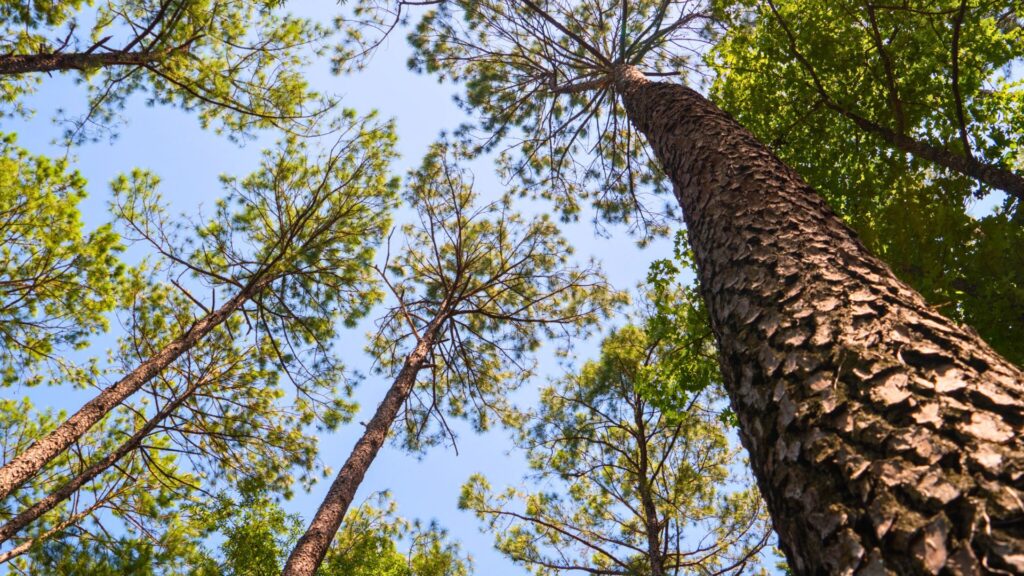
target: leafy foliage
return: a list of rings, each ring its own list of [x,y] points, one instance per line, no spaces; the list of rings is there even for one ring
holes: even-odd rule
[[[477,429],[486,429],[495,415],[504,420],[513,416],[507,399],[510,392],[534,374],[534,353],[543,339],[569,338],[581,334],[626,298],[611,288],[593,262],[583,268],[569,265],[573,250],[546,214],[527,219],[511,210],[509,197],[475,208],[471,176],[455,164],[462,151],[439,144],[427,155],[421,168],[412,173],[407,199],[419,216],[420,224],[403,226],[404,248],[380,270],[397,302],[382,320],[369,348],[382,373],[393,375],[402,366],[406,350],[419,341],[419,335],[431,322],[442,322],[442,339],[431,348],[430,376],[421,380],[407,406],[405,444],[412,449],[441,441],[450,431],[445,422],[446,415],[470,419]],[[436,432],[429,432],[431,418],[440,425]]]
[[[72,117],[66,136],[74,143],[107,131],[130,95],[145,91],[150,103],[173,104],[197,113],[203,127],[212,125],[233,135],[244,136],[259,128],[273,127],[302,131],[334,104],[311,91],[300,68],[325,39],[329,31],[318,24],[283,13],[283,0],[107,0],[96,3],[73,0],[50,2],[3,2],[0,6],[0,102],[18,112],[20,99],[43,81],[42,73],[77,71],[90,88],[88,111],[81,117]]]
[[[338,535],[316,576],[469,576],[472,572],[472,560],[462,552],[458,543],[450,541],[446,531],[433,523],[411,522],[396,516],[396,506],[387,500],[387,494],[378,494],[374,502],[365,503],[347,516],[343,529]],[[408,552],[401,552],[400,544],[408,541]]]
[[[634,378],[634,388],[656,407],[666,413],[685,412],[695,396],[718,385],[721,380],[717,362],[717,351],[709,319],[697,287],[682,280],[683,272],[693,271],[693,262],[683,232],[678,232],[675,239],[674,258],[656,260],[651,264],[645,286],[647,296],[639,323],[646,340],[657,349],[658,361],[641,366]],[[721,414],[727,422],[731,414],[730,409],[724,409]]]
[[[710,57],[718,75],[710,90],[714,99],[779,154],[826,197],[872,250],[949,317],[969,324],[1011,361],[1024,362],[1024,275],[1024,234],[1011,196],[990,215],[974,216],[972,197],[984,197],[992,192],[977,182],[900,152],[823,104],[826,96],[842,107],[893,130],[960,153],[968,153],[1009,169],[1021,169],[1020,83],[1007,75],[1007,67],[1024,57],[1024,46],[1016,10],[1007,5],[970,2],[910,3],[887,6],[858,1],[827,2],[791,0],[776,2],[728,2],[718,7],[731,24]],[[956,21],[961,28],[957,50],[953,52],[952,34]]]
[[[374,495],[347,515],[345,523],[335,540],[316,576],[468,576],[472,569],[472,560],[462,552],[458,544],[448,538],[446,531],[434,524],[407,520],[397,515],[397,507],[386,491]],[[236,499],[226,498],[200,521],[218,529],[224,539],[217,552],[210,552],[203,568],[195,571],[195,576],[222,574],[229,576],[271,576],[280,574],[286,555],[301,534],[301,523],[298,516],[286,513],[279,504],[263,495],[255,494]]]
[[[118,468],[106,471],[80,489],[74,499],[65,501],[19,534],[14,547],[0,555],[0,559],[21,572],[56,574],[138,574],[171,573],[193,563],[200,555],[199,540],[204,532],[190,522],[187,506],[188,487],[199,480],[196,476],[180,468],[173,453],[162,452],[168,445],[165,439],[152,438],[153,445],[143,453],[122,460]],[[132,426],[132,415],[128,410],[109,415],[86,439],[51,463],[47,475],[35,478],[12,498],[3,502],[0,519],[7,521],[18,507],[42,497],[124,440],[124,430]],[[58,423],[63,417],[51,410],[35,411],[28,399],[18,401],[5,400],[0,405],[0,430],[6,439],[3,456],[6,460]]]
[[[267,151],[261,168],[245,179],[224,178],[227,193],[210,218],[172,218],[160,207],[157,177],[139,170],[114,182],[116,216],[128,240],[145,242],[152,251],[151,264],[134,269],[121,280],[122,307],[117,310],[123,334],[96,378],[121,375],[152,358],[218,305],[248,287],[255,288],[239,310],[143,385],[139,399],[116,408],[23,488],[4,501],[0,519],[11,523],[15,515],[41,505],[45,497],[84,479],[84,483],[49,504],[29,530],[17,535],[17,545],[36,545],[50,537],[95,539],[80,528],[86,520],[115,526],[131,535],[197,541],[201,536],[189,518],[202,498],[227,488],[289,495],[299,476],[308,486],[319,474],[313,423],[330,430],[351,417],[350,383],[331,347],[340,324],[356,322],[381,296],[371,265],[375,247],[390,223],[390,208],[396,199],[397,183],[387,172],[395,141],[390,125],[350,116],[341,122],[334,146],[317,154],[311,141],[289,137],[275,150]],[[9,430],[5,462],[51,432],[65,416],[50,414],[33,422],[11,405],[0,422]],[[281,379],[293,384],[296,393],[289,395]]]
[[[629,122],[614,90],[612,75],[616,65],[631,64],[653,76],[678,76],[687,72],[700,44],[699,30],[707,15],[699,1],[645,1],[624,3],[608,0],[529,2],[495,0],[482,2],[444,2],[421,18],[410,38],[416,52],[410,64],[415,70],[436,73],[442,78],[463,82],[467,90],[460,103],[479,117],[478,125],[464,128],[464,135],[480,129],[486,149],[508,138],[519,151],[503,155],[503,170],[521,179],[528,188],[554,200],[564,216],[575,219],[587,199],[591,201],[604,221],[628,223],[645,234],[665,232],[674,202],[660,197],[666,190],[658,166]]]
[[[680,375],[678,363],[660,365],[679,351],[643,328],[630,325],[616,331],[603,342],[600,358],[542,391],[540,406],[518,440],[527,453],[536,484],[551,489],[534,493],[512,488],[496,494],[479,474],[463,486],[460,507],[474,511],[494,537],[498,549],[539,576],[578,571],[593,574],[742,573],[756,563],[770,533],[765,512],[755,488],[735,473],[738,460],[711,408],[718,403],[714,386],[704,387],[699,383],[653,382],[666,375],[673,379]],[[666,389],[674,386],[693,390],[685,407],[667,412],[645,398],[645,389]],[[704,364],[713,365],[714,358],[703,357]]]
[[[331,427],[340,421],[330,404],[338,397],[334,388],[343,374],[330,347],[340,324],[352,326],[382,297],[371,265],[375,250],[390,223],[390,211],[397,193],[397,181],[386,171],[394,154],[394,134],[391,124],[376,124],[372,118],[358,119],[349,112],[333,145],[316,155],[310,148],[311,142],[291,136],[285,139],[276,150],[266,151],[261,169],[244,179],[223,178],[226,195],[217,201],[215,212],[207,221],[173,220],[161,209],[154,176],[139,171],[114,183],[116,211],[127,227],[126,235],[149,244],[171,266],[166,273],[185,311],[178,329],[158,324],[167,317],[163,311],[145,324],[154,324],[137,359],[147,358],[188,325],[197,308],[206,314],[217,300],[225,301],[248,286],[259,286],[236,321],[239,327],[226,326],[225,335],[237,339],[242,323],[254,349],[245,364],[261,368],[274,364],[298,390],[296,405],[307,425],[315,416]],[[211,293],[209,307],[177,280],[185,276]],[[149,302],[168,302],[163,296]]]
[[[12,134],[0,139],[0,361],[4,384],[97,387],[152,357],[225,301],[253,287],[242,307],[0,505],[0,522],[8,523],[122,449],[127,451],[45,512],[0,557],[22,572],[69,574],[220,574],[258,576],[277,573],[302,527],[274,501],[319,475],[314,428],[332,429],[351,418],[350,379],[333,350],[341,326],[351,327],[382,300],[381,278],[392,296],[369,346],[379,374],[394,375],[426,326],[440,320],[443,332],[406,408],[402,443],[415,450],[453,437],[446,418],[466,418],[481,431],[497,420],[517,427],[540,487],[493,492],[483,476],[470,479],[460,500],[495,532],[498,548],[539,575],[578,569],[596,574],[739,573],[756,564],[769,533],[759,497],[737,470],[737,453],[728,442],[711,333],[696,291],[676,281],[689,259],[681,239],[675,260],[658,261],[649,275],[649,310],[605,340],[600,359],[545,389],[535,414],[514,410],[509,394],[536,374],[536,352],[543,341],[582,335],[624,301],[593,265],[571,266],[572,248],[548,216],[525,217],[511,210],[517,196],[538,195],[554,200],[564,219],[576,219],[589,201],[603,221],[628,224],[645,237],[666,232],[674,213],[661,176],[615,94],[615,70],[630,64],[652,77],[682,78],[695,71],[709,38],[721,41],[705,62],[718,72],[711,94],[816,185],[873,249],[951,317],[970,323],[1009,358],[1024,360],[1024,238],[1020,204],[1008,199],[989,216],[972,216],[969,204],[990,189],[891,149],[873,135],[854,130],[824,99],[889,129],[1007,169],[1021,169],[1021,89],[1011,71],[1022,50],[1019,0],[1004,6],[969,0],[883,6],[857,1],[702,2],[662,0],[359,2],[353,12],[387,34],[419,3],[433,6],[414,28],[412,68],[465,84],[461,104],[477,118],[457,133],[470,148],[437,145],[411,176],[407,200],[421,221],[404,228],[405,248],[374,267],[375,250],[389,228],[398,182],[387,172],[396,144],[392,126],[348,112],[326,131],[338,139],[324,151],[308,138],[331,103],[309,89],[300,69],[329,33],[325,26],[283,14],[284,0],[68,0],[0,3],[0,103],[8,113],[26,113],[20,101],[49,73],[74,71],[90,88],[86,116],[73,118],[66,136],[77,143],[109,129],[132,93],[197,113],[200,123],[242,138],[272,126],[289,133],[248,178],[226,177],[212,214],[174,217],[163,208],[156,175],[136,169],[113,182],[115,225],[86,230],[78,210],[86,184],[67,164],[19,149]],[[383,498],[351,512],[319,571],[319,575],[467,576],[472,563],[437,525],[403,521]],[[36,409],[28,401],[0,400],[0,457],[6,462],[65,420],[64,413]],[[499,167],[519,184],[498,201],[476,208],[471,176],[458,165],[471,155],[504,146]],[[341,20],[349,43],[336,54],[337,70],[361,66],[378,42]],[[111,316],[124,329],[106,359],[73,364],[60,356],[110,332]],[[152,252],[147,262],[129,269],[119,261],[125,240]],[[215,533],[224,543],[216,552],[206,548]]]
[[[40,362],[63,364],[60,358],[71,350],[86,345],[90,337],[107,329],[107,315],[118,303],[118,286],[124,274],[124,267],[117,257],[122,249],[119,237],[108,224],[89,231],[85,229],[78,206],[85,195],[85,181],[78,173],[69,170],[66,162],[33,155],[15,145],[15,135],[4,135],[0,141],[0,303],[0,338],[5,343],[0,352],[0,376],[4,385],[14,384],[33,385],[42,381],[44,374],[35,370]]]
[[[261,286],[239,317],[234,317],[154,387],[153,395],[173,395],[200,375],[205,353],[226,367],[216,370],[215,382],[203,387],[172,417],[174,431],[204,430],[208,433],[196,444],[183,436],[184,445],[201,452],[210,450],[218,455],[208,473],[233,475],[232,470],[241,470],[249,478],[258,470],[281,490],[291,485],[287,467],[298,463],[307,475],[314,469],[315,447],[302,429],[317,419],[330,429],[347,419],[352,407],[336,387],[345,381],[341,365],[330,348],[340,322],[351,325],[381,297],[371,267],[375,245],[390,222],[389,212],[397,187],[387,171],[394,137],[389,125],[377,126],[369,119],[350,119],[334,145],[318,157],[310,154],[309,143],[290,136],[277,150],[266,152],[261,170],[244,179],[225,178],[226,196],[219,200],[212,218],[193,224],[194,236],[178,236],[188,230],[182,222],[169,221],[156,204],[155,179],[140,172],[115,184],[118,212],[135,237],[145,240],[174,267],[166,271],[172,282],[134,300],[132,325],[143,331],[124,341],[125,367],[149,357],[189,325],[202,303],[175,278],[187,273],[212,292],[209,310],[221,291],[221,300],[255,282]],[[286,395],[276,382],[283,374],[297,390],[291,409],[274,408]],[[283,460],[265,452],[270,449],[293,455]]]
[[[194,509],[185,524],[193,535],[212,536],[204,542],[190,541],[186,547],[164,538],[155,544],[146,538],[113,537],[108,541],[65,538],[48,541],[20,560],[19,569],[58,576],[154,576],[158,575],[205,576],[273,576],[279,574],[286,554],[302,530],[298,515],[288,514],[279,504],[264,493],[248,492],[231,497],[224,494],[190,505]],[[472,571],[472,559],[436,524],[407,520],[397,515],[396,506],[387,493],[378,493],[350,513],[317,576],[468,576]]]
[[[794,1],[720,3],[719,8],[732,25],[713,54],[719,72],[716,92],[758,126],[777,125],[771,136],[791,150],[805,147],[801,141],[817,131],[835,134],[828,124],[850,127],[849,120],[836,118],[837,111],[829,106],[849,111],[895,131],[1011,169],[1022,168],[1020,111],[1024,95],[1008,68],[1024,56],[1024,36],[1020,28],[1018,3],[989,3],[970,0],[882,5],[856,0],[835,3]],[[890,156],[878,152],[879,143],[872,138],[843,143],[832,135],[827,140],[864,164],[867,158]],[[828,164],[812,167],[807,156],[799,166],[824,172]],[[793,140],[780,128],[792,122]],[[905,166],[909,160],[896,155],[892,162]],[[784,109],[772,114],[763,113],[784,102]],[[982,196],[989,191],[980,183],[975,193]],[[814,114],[794,115],[800,109]],[[962,191],[955,187],[951,194],[956,197]]]
[[[103,547],[90,543],[81,548],[76,544],[61,540],[47,542],[35,556],[31,569],[43,573],[58,575],[107,576],[127,575],[134,576],[151,576],[156,574],[154,552],[153,546],[144,541],[138,541],[125,538],[119,538],[114,540],[110,546]]]

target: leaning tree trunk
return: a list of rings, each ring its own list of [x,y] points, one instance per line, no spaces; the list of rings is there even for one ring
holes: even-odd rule
[[[115,465],[124,457],[138,448],[160,424],[189,399],[199,386],[206,383],[205,378],[192,383],[181,393],[150,418],[131,436],[102,458],[88,466],[58,488],[54,490],[29,507],[20,512],[0,527],[0,544],[4,543],[45,514],[77,493],[81,487]],[[16,555],[7,553],[0,556],[0,564]],[[43,540],[35,536],[31,541],[37,543]],[[20,545],[15,549],[23,549]]]
[[[48,73],[72,70],[84,71],[117,66],[128,66],[141,67],[154,64],[168,57],[176,50],[163,50],[152,52],[126,52],[94,53],[90,52],[68,53],[10,54],[0,56],[0,76],[25,74],[43,72]]]
[[[408,354],[400,371],[330,488],[304,535],[296,543],[282,572],[282,576],[313,576],[321,564],[366,473],[386,439],[391,426],[414,387],[418,373],[426,365],[443,320],[435,319],[424,332],[414,349]]]
[[[736,122],[696,92],[681,85],[650,82],[633,68],[619,69],[615,81],[631,121],[647,138],[671,181],[685,218],[700,282],[719,347],[723,380],[740,423],[740,433],[792,570],[799,574],[911,574],[1024,573],[1024,440],[1024,374],[993,351],[973,332],[941,316],[858,241],[856,235],[835,216],[821,197]]]
[[[262,289],[266,281],[249,283],[222,306],[203,317],[183,333],[118,381],[103,390],[52,431],[37,440],[28,448],[0,468],[0,500],[6,497],[87,433],[89,429],[183,354],[192,348],[242,306],[257,292]]]

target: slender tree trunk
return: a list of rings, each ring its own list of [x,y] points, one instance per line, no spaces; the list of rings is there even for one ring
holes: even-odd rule
[[[648,451],[648,440],[642,407],[643,400],[634,396],[633,408],[634,422],[639,455],[637,481],[637,490],[641,499],[648,550],[647,554],[650,565],[650,576],[664,576],[665,569],[660,540],[661,526],[658,513],[651,490],[652,479]]]
[[[27,540],[7,551],[0,554],[0,564],[5,563],[27,552],[37,545],[62,532],[69,527],[76,524],[89,515],[96,511],[102,505],[103,501],[96,501],[91,504],[85,509],[71,515],[36,537]]]
[[[987,571],[1024,572],[1024,374],[989,348],[976,334],[942,317],[867,250],[812,189],[730,117],[693,90],[676,84],[650,82],[633,68],[623,67],[616,72],[616,83],[632,123],[645,134],[672,183],[686,221],[700,283],[718,343],[724,383],[740,423],[740,433],[792,569],[799,574],[968,574]]]
[[[0,468],[0,499],[4,498],[80,438],[94,425],[113,409],[196,344],[238,309],[261,287],[263,283],[253,283],[248,285],[221,307],[202,318],[181,335],[116,383],[106,388],[50,433],[34,442],[30,447]]]
[[[204,382],[200,380],[193,383],[182,393],[169,402],[130,437],[105,456],[91,465],[60,487],[47,495],[30,507],[19,513],[0,528],[0,544],[4,543],[24,528],[74,494],[85,484],[98,476],[140,445],[143,440],[165,419],[181,406]],[[4,561],[5,556],[0,555],[0,562]]]
[[[334,481],[305,533],[296,543],[282,572],[283,576],[313,576],[323,560],[366,473],[386,439],[391,426],[414,387],[418,373],[426,364],[442,322],[436,318],[424,332],[416,346],[407,356],[399,373]]]

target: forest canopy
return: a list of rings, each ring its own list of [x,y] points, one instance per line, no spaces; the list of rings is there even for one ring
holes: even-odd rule
[[[614,576],[705,574],[1023,574],[1024,363],[1024,26],[1021,1],[731,0],[356,0],[334,3],[293,0],[0,1],[0,573],[78,575],[470,576],[475,573]]]

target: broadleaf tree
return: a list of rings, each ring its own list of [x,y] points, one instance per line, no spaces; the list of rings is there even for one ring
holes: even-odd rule
[[[726,78],[733,67],[741,74],[732,97],[764,99],[758,105],[769,106],[771,102],[789,98],[791,106],[841,117],[828,120],[870,134],[871,147],[888,147],[938,168],[976,180],[979,196],[996,189],[1006,192],[1012,205],[1024,201],[1024,176],[1020,172],[1022,158],[1020,148],[1022,91],[1011,67],[1020,62],[1024,49],[1018,3],[953,0],[946,2],[884,4],[856,1],[833,3],[765,1],[718,4],[719,15],[729,20],[725,40],[718,51]],[[800,120],[814,126],[821,118],[804,118]],[[764,74],[757,81],[750,74]]]
[[[709,90],[713,100],[733,115],[814,186],[858,233],[862,241],[949,318],[972,325],[998,352],[1019,365],[1023,362],[1024,261],[1020,260],[1024,243],[1019,199],[1009,194],[999,203],[1000,192],[974,176],[942,167],[923,155],[898,149],[875,131],[862,129],[844,111],[896,133],[920,139],[960,157],[975,157],[1013,171],[1021,167],[1019,108],[1023,92],[1007,71],[1024,57],[1021,30],[1010,4],[963,2],[879,5],[868,2],[722,3],[718,12],[730,22],[708,57],[716,73]],[[979,213],[977,200],[996,207],[990,214]],[[954,29],[961,28],[954,45]]]

